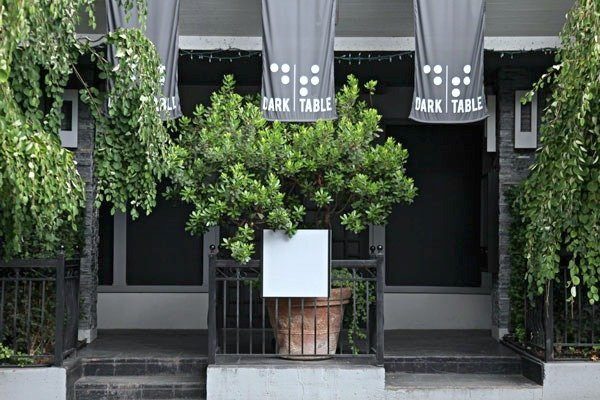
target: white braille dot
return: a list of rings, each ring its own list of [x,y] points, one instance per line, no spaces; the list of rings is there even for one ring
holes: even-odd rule
[[[306,96],[308,93],[308,89],[304,87],[299,90],[301,91],[299,91],[301,96]]]
[[[308,77],[304,76],[301,76],[299,82],[300,80],[301,85],[306,85],[308,82]]]
[[[319,78],[317,76],[313,76],[311,79],[311,84],[315,86],[319,84]]]
[[[441,85],[443,82],[442,78],[440,77],[435,77],[433,83],[437,86]]]
[[[469,74],[471,71],[471,66],[469,65],[465,65],[463,69],[463,70],[465,74]]]
[[[274,73],[278,72],[279,68],[278,64],[274,63],[273,62],[270,66],[270,71]]]
[[[425,74],[429,74],[431,71],[431,67],[430,65],[426,65],[423,67],[423,71]]]
[[[436,74],[440,74],[442,71],[442,67],[441,65],[437,65],[434,67],[434,71]]]
[[[469,84],[470,86],[471,81],[469,77],[465,77],[463,81],[464,85],[468,86]]]
[[[284,73],[288,73],[290,70],[290,66],[287,64],[283,64],[281,67],[282,72]]]
[[[317,65],[312,65],[311,70],[312,73],[315,74],[319,73],[320,69],[321,68]]]
[[[460,83],[461,81],[459,77],[454,77],[452,80],[452,85],[456,86],[460,85]]]
[[[290,79],[289,76],[285,75],[284,74],[281,78],[281,80],[282,84],[287,85],[290,83]]]
[[[452,96],[455,97],[455,98],[460,96],[460,90],[455,88],[455,89],[452,90]]]

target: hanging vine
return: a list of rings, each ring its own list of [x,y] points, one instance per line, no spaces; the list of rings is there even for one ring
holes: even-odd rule
[[[101,91],[96,88],[87,88],[81,91],[82,100],[89,105],[97,127],[95,164],[98,187],[97,205],[106,202],[113,205],[112,210],[129,211],[135,219],[141,209],[148,214],[156,203],[157,183],[166,173],[170,164],[171,141],[168,130],[168,125],[163,122],[157,110],[157,98],[161,95],[164,72],[154,45],[144,35],[140,29],[120,29],[107,35],[106,42],[115,49],[115,56],[118,61],[114,64],[100,53],[92,52],[103,77],[111,82],[107,91]]]
[[[121,30],[107,36],[107,44],[115,47],[120,56],[118,65],[109,64],[103,52],[78,39],[75,33],[84,12],[94,26],[94,0],[0,0],[0,258],[39,256],[55,253],[62,244],[72,248],[77,244],[85,192],[83,182],[77,171],[73,154],[62,148],[58,136],[62,115],[63,94],[70,76],[74,74],[84,83],[83,98],[90,106],[98,127],[96,160],[99,190],[98,202],[105,201],[113,203],[113,209],[129,209],[134,217],[140,209],[148,213],[155,203],[156,183],[167,167],[170,141],[167,130],[156,111],[155,94],[159,94],[162,75],[158,54],[140,29]],[[106,78],[114,82],[107,94],[85,83],[77,69],[78,57],[90,54]],[[120,0],[129,12],[135,6],[143,24],[146,8],[146,0]],[[111,102],[104,108],[104,100]]]
[[[563,283],[569,288],[572,297],[576,296],[576,286],[583,285],[587,290],[587,296],[591,304],[600,301],[598,287],[600,276],[600,170],[599,166],[600,148],[600,16],[600,3],[596,0],[579,0],[568,15],[567,22],[561,33],[562,47],[558,49],[556,65],[535,85],[534,92],[550,85],[552,94],[542,120],[540,141],[541,145],[530,175],[524,183],[517,204],[524,228],[524,253],[527,263],[527,280],[532,294],[542,294],[549,281],[557,279],[562,255],[568,257],[569,280]]]
[[[75,34],[81,9],[91,14],[93,0],[37,0],[0,0],[0,255],[5,258],[20,255],[37,254],[55,251],[66,240],[72,240],[83,203],[83,184],[76,170],[72,154],[61,147],[57,134],[60,124],[63,91],[78,53],[78,45]]]

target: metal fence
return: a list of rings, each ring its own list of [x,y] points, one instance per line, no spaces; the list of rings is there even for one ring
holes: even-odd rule
[[[261,262],[255,259],[247,264],[240,264],[235,261],[217,258],[215,247],[211,246],[211,254],[209,264],[209,302],[208,319],[209,363],[230,362],[248,358],[279,357],[294,359],[320,359],[334,357],[350,358],[383,365],[383,298],[384,280],[382,247],[371,248],[372,256],[367,260],[332,260],[330,269],[331,289],[329,298],[262,298],[261,293]]]
[[[18,260],[5,263],[0,261],[0,341],[5,347],[14,350],[14,356],[8,361],[3,361],[4,365],[14,364],[29,365],[50,365],[61,366],[65,358],[76,349],[79,312],[79,285],[80,267],[79,260],[65,260],[63,255],[55,259],[33,260]]]
[[[538,357],[546,361],[561,360],[589,359],[592,351],[597,351],[600,346],[600,318],[597,314],[596,305],[590,304],[587,298],[587,288],[583,285],[577,286],[575,298],[571,297],[570,291],[564,283],[570,281],[568,268],[564,267],[560,271],[561,277],[558,281],[549,283],[544,294],[536,297],[532,300],[526,296],[525,305],[525,344],[528,350]]]

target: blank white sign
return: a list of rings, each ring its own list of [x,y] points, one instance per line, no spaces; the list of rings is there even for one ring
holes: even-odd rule
[[[327,297],[329,293],[329,230],[306,230],[298,230],[296,234],[290,238],[283,231],[263,230],[263,297]]]

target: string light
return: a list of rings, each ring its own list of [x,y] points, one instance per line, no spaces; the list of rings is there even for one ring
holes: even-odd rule
[[[190,60],[208,60],[211,64],[213,60],[220,62],[228,61],[231,62],[238,60],[261,58],[263,52],[252,50],[229,49],[225,50],[183,50],[179,53],[184,57],[189,57]],[[359,65],[363,62],[385,62],[402,61],[404,56],[413,59],[414,51],[404,51],[396,53],[379,54],[368,53],[364,56],[361,51],[357,54],[349,53],[336,55],[335,58],[339,64],[344,63],[351,65],[355,63]],[[526,54],[542,53],[546,55],[550,55],[555,53],[556,49],[552,48],[544,48],[535,50],[520,50],[496,52],[492,50],[486,50],[486,53],[493,53],[500,54],[501,59],[508,55],[512,60],[516,56]]]
[[[262,51],[252,51],[244,50],[230,49],[228,50],[210,50],[206,51],[198,50],[183,50],[179,53],[183,57],[189,57],[190,60],[198,59],[199,60],[204,60],[208,59],[209,62],[216,61],[227,61],[232,62],[238,60],[258,58],[262,57]],[[344,62],[349,64],[356,63],[360,65],[363,61],[368,62],[378,62],[400,60],[405,56],[412,58],[413,51],[405,51],[400,53],[382,54],[375,54],[369,53],[366,55],[362,55],[362,52],[355,55],[351,53],[336,55],[335,58],[340,64]]]

